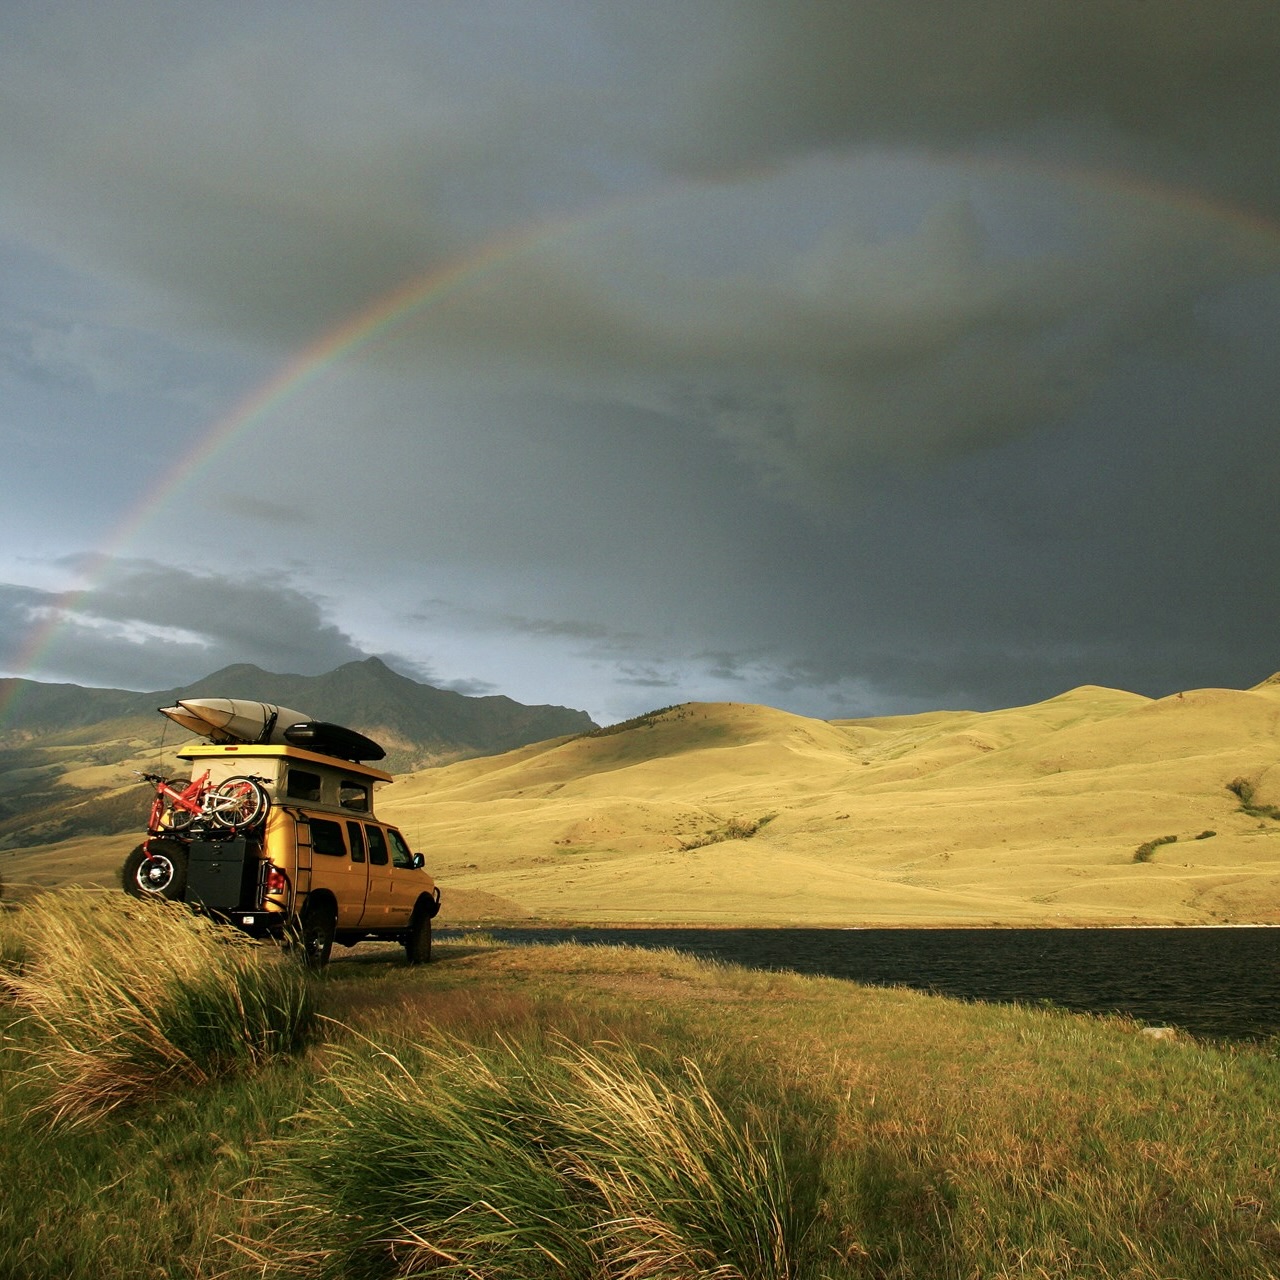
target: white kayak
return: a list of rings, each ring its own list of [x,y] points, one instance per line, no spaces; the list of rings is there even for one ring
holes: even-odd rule
[[[160,712],[185,729],[220,743],[284,745],[288,742],[284,732],[290,727],[313,719],[309,714],[272,704],[240,699],[210,698],[178,699],[176,706],[159,708]]]

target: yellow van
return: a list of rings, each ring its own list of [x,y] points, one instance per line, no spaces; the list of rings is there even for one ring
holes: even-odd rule
[[[124,890],[136,896],[159,895],[186,901],[256,936],[290,936],[299,940],[309,966],[326,965],[334,942],[349,946],[366,939],[400,941],[411,964],[427,962],[431,951],[431,922],[439,911],[440,894],[419,853],[413,853],[399,830],[375,818],[373,800],[375,784],[391,782],[391,776],[366,764],[343,760],[291,745],[201,744],[184,747],[177,755],[191,763],[198,796],[224,796],[240,787],[259,801],[246,806],[242,825],[206,805],[202,815],[171,808],[127,858],[121,872]]]

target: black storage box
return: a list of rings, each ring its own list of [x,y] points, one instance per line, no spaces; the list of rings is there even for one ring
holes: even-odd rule
[[[243,837],[222,841],[193,840],[190,847],[186,898],[193,904],[198,904],[211,913],[223,914],[234,911],[239,907],[251,907],[256,880],[257,859],[248,856],[248,843]]]

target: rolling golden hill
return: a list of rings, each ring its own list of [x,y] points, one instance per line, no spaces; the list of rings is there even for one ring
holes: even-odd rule
[[[530,917],[579,921],[795,924],[1280,923],[1280,823],[1265,810],[1280,801],[1280,681],[1273,679],[1249,691],[1206,688],[1157,700],[1089,685],[1032,706],[982,713],[958,712],[827,722],[740,704],[686,704],[611,730],[415,774],[387,791],[379,806],[424,849],[447,892],[447,918]],[[1253,811],[1247,813],[1228,785],[1240,778],[1251,784]],[[1137,862],[1138,847],[1167,835],[1178,837]]]
[[[378,812],[403,828],[445,889],[443,924],[484,919],[632,923],[878,925],[883,924],[1280,923],[1280,676],[1249,690],[1202,689],[1158,699],[1088,685],[1034,705],[984,713],[954,712],[827,722],[753,705],[690,703],[603,730],[406,775],[379,795]],[[13,850],[0,857],[0,872],[8,883],[114,883],[115,870],[136,834]]]

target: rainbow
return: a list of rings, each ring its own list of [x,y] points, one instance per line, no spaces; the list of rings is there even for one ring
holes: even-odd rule
[[[81,574],[85,584],[54,597],[46,607],[49,616],[34,629],[14,662],[14,669],[22,675],[36,668],[55,640],[66,614],[90,593],[109,565],[166,503],[223,450],[265,418],[318,381],[336,363],[370,346],[407,316],[446,299],[539,245],[586,225],[595,225],[603,215],[599,211],[587,217],[538,225],[487,241],[478,249],[418,275],[375,300],[293,355],[271,378],[248,393],[206,431],[194,448],[165,472],[96,551],[86,558]],[[13,708],[20,689],[15,685],[0,700],[0,728]]]
[[[166,471],[86,562],[82,577],[86,584],[57,596],[48,607],[48,616],[32,633],[14,665],[21,674],[36,668],[53,643],[64,618],[87,595],[115,557],[177,492],[221,451],[284,404],[314,384],[338,362],[364,350],[412,313],[443,301],[521,255],[574,232],[597,228],[616,212],[651,207],[680,194],[681,187],[611,201],[584,215],[538,223],[492,238],[473,251],[418,275],[367,305],[293,355],[271,378],[248,393],[206,431],[194,448]],[[1280,245],[1280,226],[1258,214],[1194,192],[1166,186],[1125,173],[1047,164],[1023,158],[1016,160],[977,153],[965,155],[929,155],[929,161],[996,173],[1031,173],[1044,179],[1134,201],[1173,208],[1187,215],[1226,224],[1268,243],[1269,255]],[[0,727],[13,708],[17,688],[0,697]]]
[[[368,347],[406,317],[428,305],[437,304],[515,258],[562,232],[565,224],[541,225],[536,228],[485,242],[481,249],[411,279],[374,301],[291,357],[268,381],[250,392],[210,427],[199,443],[164,475],[112,535],[106,557],[119,552],[177,491],[227,446],[260,421],[319,380],[336,363]]]

